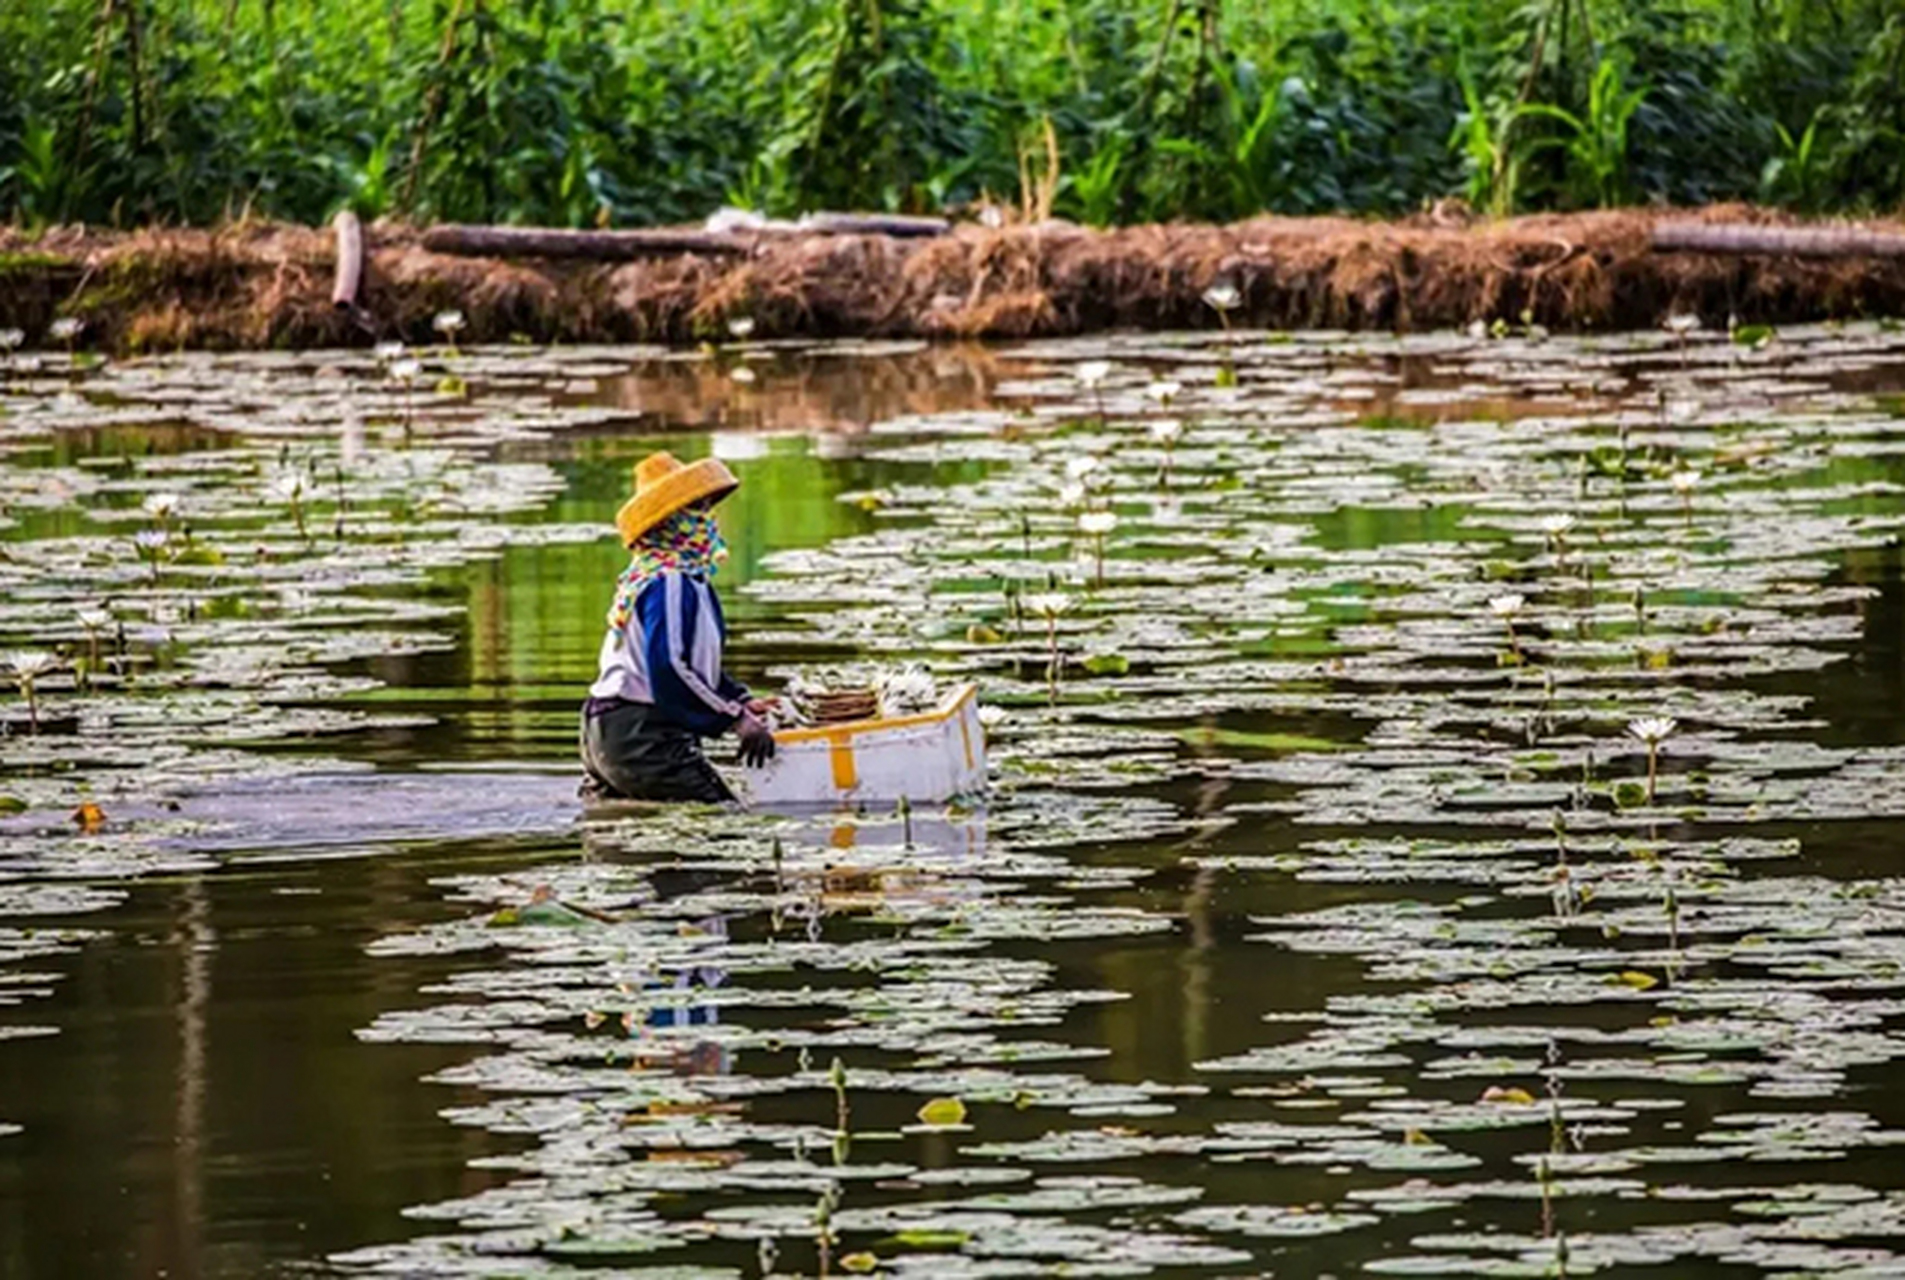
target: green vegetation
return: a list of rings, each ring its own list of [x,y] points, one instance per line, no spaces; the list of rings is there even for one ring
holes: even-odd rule
[[[316,222],[340,206],[433,219],[627,225],[697,219],[724,202],[789,214],[816,207],[929,210],[990,197],[1095,223],[1337,211],[1398,214],[1454,194],[1485,211],[1765,199],[1804,210],[1896,208],[1905,197],[1905,11],[1893,0],[535,0],[302,0],[50,0],[0,8],[0,216],[24,223],[209,221],[246,211]]]

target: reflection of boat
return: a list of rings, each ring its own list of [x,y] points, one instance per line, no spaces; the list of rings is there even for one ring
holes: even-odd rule
[[[865,719],[776,732],[778,752],[766,765],[745,769],[743,785],[751,802],[767,806],[832,805],[871,802],[935,802],[983,791],[986,780],[985,734],[978,718],[977,687],[969,683],[952,687],[932,710],[915,715]]]
[[[782,886],[809,892],[820,914],[905,911],[907,907],[944,907],[973,899],[979,892],[975,881],[960,872],[986,852],[986,814],[983,810],[945,807],[920,812],[911,810],[821,823],[825,843],[804,851],[798,841],[788,846],[798,864],[781,871]]]

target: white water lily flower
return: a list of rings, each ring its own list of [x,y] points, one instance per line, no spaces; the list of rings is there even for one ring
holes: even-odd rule
[[[1103,360],[1094,360],[1080,363],[1073,372],[1076,380],[1087,389],[1094,389],[1100,386],[1109,376],[1112,370],[1111,362]]]
[[[1489,336],[1489,325],[1484,319],[1477,319],[1470,322],[1466,329],[1467,337],[1478,340],[1486,340]]]
[[[1696,489],[1701,478],[1700,474],[1697,470],[1689,469],[1677,470],[1669,476],[1669,480],[1672,487],[1679,495],[1686,496],[1692,494]]]
[[[389,366],[388,373],[392,379],[403,382],[407,382],[421,375],[423,368],[421,361],[413,358],[393,361]]]
[[[451,336],[465,326],[465,315],[459,310],[451,309],[438,312],[433,320],[433,327],[439,332]]]
[[[165,547],[169,541],[169,536],[163,529],[147,529],[135,532],[133,541],[140,550],[146,552],[154,552]]]
[[[1488,602],[1490,608],[1498,617],[1511,618],[1520,612],[1525,604],[1525,597],[1518,593],[1508,593],[1490,598]]]
[[[1161,404],[1168,405],[1182,390],[1182,384],[1174,380],[1160,380],[1149,383],[1144,389],[1145,395]]]
[[[742,384],[752,384],[758,379],[754,370],[746,366],[741,366],[732,370],[729,375],[732,381]]]
[[[1095,456],[1087,455],[1079,455],[1066,460],[1066,475],[1074,480],[1081,480],[1099,468],[1099,461]]]
[[[305,488],[304,475],[300,472],[286,472],[273,479],[270,485],[270,490],[273,495],[288,502],[295,502],[303,496]]]
[[[929,672],[917,664],[909,664],[895,671],[885,673],[878,678],[876,684],[881,712],[884,716],[891,717],[922,713],[930,710],[938,703],[937,683]]]
[[[373,356],[380,363],[390,363],[401,358],[405,350],[405,345],[400,341],[384,341],[376,344],[373,349]]]
[[[757,325],[753,318],[743,316],[729,319],[726,326],[730,335],[738,340],[744,340],[753,334]]]
[[[1228,312],[1241,304],[1241,293],[1235,285],[1227,281],[1220,281],[1208,287],[1201,295],[1204,302],[1220,312]]]
[[[1101,535],[1111,532],[1116,526],[1117,520],[1116,514],[1108,510],[1084,511],[1078,518],[1078,528],[1086,534]]]
[[[1059,489],[1059,499],[1061,504],[1068,507],[1077,506],[1083,503],[1087,492],[1083,484],[1076,482],[1068,482]]]
[[[1030,612],[1049,619],[1054,619],[1068,611],[1071,605],[1071,598],[1063,593],[1053,592],[1043,592],[1024,596],[1022,602],[1024,607]]]
[[[113,621],[113,615],[105,609],[83,608],[76,611],[77,620],[87,631],[95,631],[103,629],[111,625]]]
[[[1571,530],[1576,523],[1575,516],[1567,514],[1558,514],[1544,517],[1541,522],[1541,528],[1545,536],[1551,539],[1559,539]]]
[[[30,681],[56,670],[59,664],[54,654],[41,650],[18,650],[9,652],[6,656],[7,665],[17,679]]]
[[[1671,333],[1677,336],[1683,336],[1701,329],[1701,320],[1697,314],[1676,313],[1668,316],[1664,322],[1664,327]]]
[[[1642,717],[1629,722],[1627,732],[1652,748],[1672,735],[1677,730],[1677,720],[1667,717]]]
[[[990,705],[981,705],[977,713],[982,728],[989,730],[996,728],[1009,718],[1009,714],[1004,708]]]
[[[16,328],[0,330],[0,349],[11,351],[19,347],[24,343],[25,335],[23,330]]]
[[[56,341],[66,342],[76,338],[85,327],[85,321],[74,317],[64,317],[54,320],[49,329],[49,334]]]
[[[147,494],[141,504],[144,512],[156,519],[163,520],[169,519],[176,514],[179,504],[178,495],[169,492],[160,491]]]
[[[1152,437],[1166,446],[1174,443],[1183,435],[1183,423],[1176,419],[1161,419],[1149,423],[1149,431]]]

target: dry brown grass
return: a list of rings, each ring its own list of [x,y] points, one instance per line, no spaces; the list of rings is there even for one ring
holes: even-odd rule
[[[209,230],[155,229],[119,234],[58,227],[34,239],[0,227],[0,324],[38,335],[57,314],[82,315],[96,344],[118,351],[359,345],[390,336],[428,343],[434,313],[453,306],[466,314],[465,341],[685,341],[720,335],[728,318],[752,316],[758,336],[1025,337],[1101,330],[1211,327],[1218,321],[1200,294],[1220,278],[1235,285],[1244,299],[1234,322],[1259,327],[1415,330],[1526,316],[1557,330],[1649,327],[1676,310],[1767,323],[1905,313],[1905,262],[1736,258],[1650,252],[1653,211],[1614,211],[1447,226],[1428,216],[1390,224],[1341,218],[1260,218],[1229,226],[1159,225],[1095,232],[1052,221],[989,229],[970,224],[939,240],[905,241],[867,235],[764,240],[747,258],[676,257],[615,264],[467,259],[424,251],[411,229],[382,223],[370,229],[371,254],[361,306],[354,314],[331,307],[332,246],[328,231],[249,221]],[[1715,221],[1783,221],[1769,212],[1734,205],[1680,214]]]

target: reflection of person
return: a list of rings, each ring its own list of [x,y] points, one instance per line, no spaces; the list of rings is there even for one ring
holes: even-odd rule
[[[762,720],[766,707],[721,669],[726,622],[711,582],[726,551],[711,509],[739,486],[723,463],[709,458],[686,466],[667,453],[655,453],[635,466],[635,494],[619,510],[616,523],[632,560],[618,580],[599,659],[599,673],[583,709],[581,740],[585,798],[728,802],[736,798],[703,754],[699,740],[735,730],[744,762],[759,764],[774,755],[774,740]]]
[[[726,971],[711,963],[661,971],[641,984],[644,995],[652,1001],[642,1022],[646,1030],[681,1033],[657,1038],[635,1054],[638,1064],[666,1069],[682,1075],[726,1075],[733,1065],[726,1042],[718,1037],[692,1038],[687,1028],[719,1026],[721,1020],[718,1001],[709,997],[726,982]],[[692,929],[703,937],[709,960],[717,959],[729,936],[726,917],[713,917],[696,921]]]

